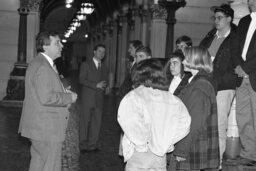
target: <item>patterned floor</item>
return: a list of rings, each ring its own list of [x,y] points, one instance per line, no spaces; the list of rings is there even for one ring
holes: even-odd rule
[[[106,96],[106,107],[104,111],[102,128],[101,135],[101,143],[102,147],[101,151],[97,152],[93,152],[88,154],[84,154],[80,156],[79,161],[81,171],[122,171],[124,166],[122,159],[118,155],[118,150],[120,134],[120,129],[116,120],[116,113],[115,100],[114,96]],[[29,149],[29,145],[30,145],[28,140],[19,136],[17,132],[21,112],[21,108],[0,107],[0,171],[27,171],[28,169],[30,157]]]

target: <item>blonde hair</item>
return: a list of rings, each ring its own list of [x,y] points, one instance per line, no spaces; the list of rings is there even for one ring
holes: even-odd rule
[[[191,69],[199,70],[203,70],[208,73],[211,73],[213,70],[213,66],[210,55],[207,49],[200,47],[186,47],[184,51],[185,59],[186,63],[185,61],[186,68],[187,67]]]

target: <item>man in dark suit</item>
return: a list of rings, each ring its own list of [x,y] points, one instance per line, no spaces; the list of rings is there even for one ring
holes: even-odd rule
[[[251,11],[251,14],[244,17],[240,20],[237,30],[236,38],[234,41],[233,55],[236,65],[235,71],[239,76],[243,78],[242,84],[238,87],[236,92],[237,102],[237,121],[239,132],[240,137],[242,145],[242,148],[240,152],[240,160],[241,164],[249,165],[256,164],[256,110],[255,106],[256,102],[256,30],[256,0],[249,0],[248,4]]]
[[[71,103],[75,102],[77,97],[76,93],[70,91],[65,89],[54,66],[53,60],[61,56],[61,53],[63,46],[57,33],[45,31],[38,34],[36,42],[38,54],[29,65],[26,72],[25,83],[25,96],[22,113],[20,121],[19,130],[22,136],[29,138],[31,142],[31,158],[29,171],[61,171],[61,153],[62,143],[65,138],[65,133],[69,116],[68,108]]]
[[[82,86],[81,103],[81,108],[82,110],[80,120],[80,141],[79,145],[82,153],[89,151],[94,151],[99,149],[99,137],[101,125],[104,97],[104,93],[107,87],[108,83],[108,71],[105,65],[103,65],[102,61],[105,55],[105,46],[101,44],[97,44],[94,49],[94,56],[81,64],[80,72],[79,77],[79,81]]]

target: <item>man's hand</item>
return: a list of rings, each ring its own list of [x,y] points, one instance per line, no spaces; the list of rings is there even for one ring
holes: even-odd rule
[[[71,91],[72,90],[67,90],[67,92],[71,94],[72,99],[72,103],[76,102],[77,98],[77,94],[76,93]]]
[[[106,81],[102,81],[98,83],[97,83],[96,87],[103,90],[107,87],[107,82]]]
[[[239,75],[237,76],[243,77],[248,76],[245,72],[241,67],[239,64],[235,69],[235,73]]]
[[[181,161],[185,161],[187,159],[182,157],[176,156],[176,159],[179,163]]]

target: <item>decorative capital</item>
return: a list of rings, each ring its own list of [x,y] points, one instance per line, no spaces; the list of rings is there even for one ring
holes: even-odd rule
[[[30,10],[26,7],[22,7],[18,9],[19,14],[22,15],[28,15],[28,14]]]
[[[27,7],[30,11],[39,12],[40,10],[40,4],[42,0],[28,0]]]
[[[157,4],[153,4],[151,7],[152,17],[154,19],[165,19],[163,20],[167,19],[167,12],[165,8]]]

